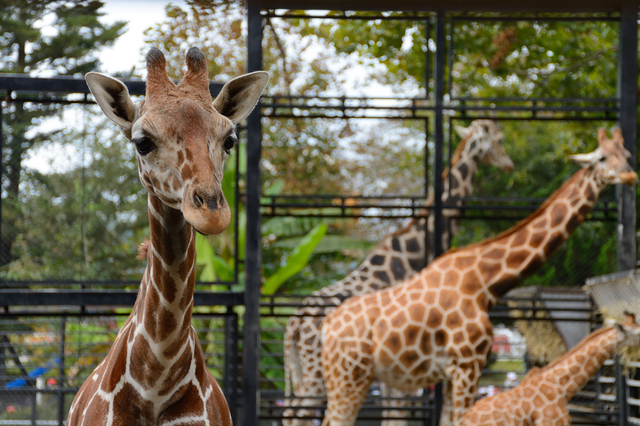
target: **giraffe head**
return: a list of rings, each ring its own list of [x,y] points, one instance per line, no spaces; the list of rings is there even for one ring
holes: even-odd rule
[[[512,160],[506,152],[502,144],[503,140],[503,134],[496,122],[492,120],[480,119],[472,122],[469,127],[455,126],[455,130],[465,142],[460,148],[460,152],[457,151],[452,163],[463,154],[463,150],[471,158],[476,158],[477,160],[502,169],[506,171],[514,171],[514,164]]]
[[[618,348],[627,347],[640,347],[640,325],[636,322],[635,314],[627,312],[625,312],[625,318],[624,322],[613,320],[607,320],[608,325],[612,325],[616,327],[621,338],[618,343]]]
[[[207,66],[204,54],[196,48],[191,48],[186,55],[187,72],[177,85],[167,77],[165,56],[158,49],[152,48],[147,55],[147,70],[146,99],[135,104],[132,100],[125,85],[120,81],[95,72],[86,74],[86,81],[97,102],[107,117],[117,124],[128,139],[135,145],[140,179],[148,192],[157,197],[167,206],[181,210],[185,218],[195,229],[204,234],[216,234],[225,230],[230,221],[230,211],[221,187],[223,164],[237,140],[234,126],[242,120],[253,110],[268,80],[267,72],[256,72],[236,78],[226,83],[220,93],[212,103],[210,94]]]
[[[610,140],[604,127],[598,130],[598,148],[594,151],[590,153],[576,154],[568,157],[584,168],[591,167],[595,169],[596,177],[602,184],[616,184],[623,183],[629,185],[633,185],[637,183],[637,175],[628,163],[630,157],[630,153],[624,146],[624,141],[620,129],[613,130],[613,136]]]

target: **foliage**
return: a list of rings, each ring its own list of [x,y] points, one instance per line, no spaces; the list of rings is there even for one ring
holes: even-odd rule
[[[300,271],[306,266],[313,251],[323,238],[327,231],[327,225],[322,224],[315,227],[295,246],[287,258],[284,264],[271,276],[267,279],[263,286],[262,293],[266,295],[274,294],[278,289],[286,280]]]
[[[111,25],[106,25],[100,22],[102,2],[93,0],[52,1],[38,0],[6,0],[0,9],[0,28],[4,29],[0,37],[0,73],[24,73],[32,75],[52,74],[78,76],[100,67],[96,53],[100,47],[111,45],[123,31],[125,22],[117,22]],[[15,254],[9,252],[20,230],[14,221],[24,213],[17,198],[20,192],[20,183],[23,176],[22,161],[30,150],[55,136],[55,132],[43,132],[37,128],[45,118],[59,114],[59,105],[15,102],[9,102],[8,107],[3,113],[2,183],[2,198],[7,201],[3,210],[2,243],[0,247],[0,264],[6,264],[15,258]],[[47,23],[48,32],[43,31],[43,22]]]
[[[451,63],[445,71],[451,78],[447,83],[452,103],[458,97],[475,99],[517,97],[533,99],[541,98],[600,99],[616,97],[619,26],[611,21],[570,21],[554,20],[524,21],[502,20],[498,14],[492,19],[475,20],[472,13],[448,22],[445,32],[453,37],[446,42],[452,50]],[[482,165],[475,180],[474,195],[490,197],[525,197],[546,198],[578,169],[566,159],[569,154],[592,151],[596,147],[595,138],[597,126],[611,127],[611,122],[501,121],[506,149],[516,164],[514,173],[503,173]],[[430,55],[434,47],[433,33],[428,34],[423,20],[340,20],[338,25],[332,20],[297,20],[302,33],[324,39],[333,46],[341,56],[353,58],[356,53],[361,64],[375,64],[380,71],[375,76],[379,81],[395,88],[419,86],[423,97],[426,84],[433,85],[433,80],[426,80],[426,55]],[[615,259],[614,228],[610,223],[588,222],[580,227],[572,238],[537,275],[528,280],[529,285],[576,285],[588,276],[612,272],[614,266],[611,259]],[[514,221],[478,220],[460,221],[460,229],[452,245],[461,247],[491,236],[513,225]],[[601,198],[613,197],[610,189]]]
[[[25,171],[19,201],[22,214],[14,219],[18,230],[13,249],[16,260],[0,269],[0,276],[6,279],[66,279],[125,280],[138,279],[142,271],[143,263],[136,259],[137,246],[147,234],[146,194],[139,182],[133,149],[125,138],[114,132],[110,122],[95,110],[85,109],[87,128],[80,131],[72,128],[59,134],[42,147],[42,151],[57,149],[78,142],[82,143],[77,152],[82,161],[57,162],[64,170],[47,174],[32,170]]]

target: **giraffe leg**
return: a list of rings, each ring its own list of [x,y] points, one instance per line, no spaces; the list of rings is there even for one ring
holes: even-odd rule
[[[320,338],[321,321],[316,317],[301,317],[297,326],[299,333],[297,339],[291,338],[291,347],[286,349],[290,355],[287,361],[291,364],[285,367],[291,369],[295,397],[289,404],[290,408],[284,411],[283,416],[287,420],[283,420],[283,426],[313,426],[318,423],[317,417],[321,414],[320,410],[315,408],[304,408],[322,405],[326,396],[322,373],[322,349]]]
[[[323,363],[325,384],[328,401],[323,426],[350,426],[354,425],[359,411],[365,400],[367,392],[373,380],[372,368],[373,364],[369,345],[362,345],[352,340],[342,340],[329,337],[325,342],[325,347],[323,351]]]
[[[442,406],[440,419],[439,426],[451,426],[453,423],[453,408],[452,404],[453,400],[452,393],[453,395],[453,386],[451,381],[447,381],[443,388],[443,406]]]
[[[400,410],[400,408],[404,408],[411,405],[410,401],[399,399],[395,399],[393,400],[383,400],[383,406],[395,408],[397,409],[385,409],[382,413],[382,418],[395,418],[388,420],[383,420],[381,424],[384,426],[407,426],[409,421],[397,419],[401,417],[409,417],[409,410]],[[403,398],[411,396],[416,396],[421,391],[403,391],[389,386],[383,383],[380,383],[381,393],[383,397]]]
[[[480,378],[482,363],[478,361],[476,362],[471,362],[452,367],[450,405],[451,412],[449,417],[451,425],[458,426],[462,425],[464,415],[473,404],[477,393],[477,383]]]

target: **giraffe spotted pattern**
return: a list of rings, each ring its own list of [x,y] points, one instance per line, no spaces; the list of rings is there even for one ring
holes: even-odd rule
[[[315,292],[303,300],[304,307],[297,310],[287,323],[285,334],[285,365],[286,397],[291,395],[291,383],[295,396],[289,405],[302,408],[284,410],[284,425],[312,425],[313,421],[307,418],[316,416],[315,410],[303,408],[319,405],[326,394],[322,376],[320,331],[322,318],[348,297],[367,294],[395,285],[418,273],[433,258],[434,248],[430,237],[431,248],[425,250],[426,235],[433,235],[433,218],[412,220],[407,227],[384,238],[359,267],[342,280]],[[467,129],[456,125],[456,130],[462,138],[451,161],[451,168],[444,173],[443,202],[458,202],[463,198],[471,195],[473,190],[473,178],[477,172],[479,163],[486,163],[511,172],[515,166],[502,145],[503,135],[497,124],[491,120],[474,120]],[[447,250],[449,242],[458,226],[452,218],[443,237],[443,250]],[[445,216],[455,216],[459,211],[452,209],[444,210]],[[386,421],[385,426],[405,423]],[[388,394],[393,391],[383,388],[383,393]],[[397,418],[401,413],[389,413]],[[290,417],[297,417],[290,420],[285,420]],[[396,392],[394,396],[402,396]]]
[[[587,336],[574,348],[544,368],[531,370],[521,384],[510,390],[478,401],[465,415],[464,424],[470,426],[489,426],[566,425],[571,424],[570,416],[567,407],[569,402],[575,395],[603,365],[606,360],[610,358],[621,348],[625,346],[640,347],[640,329],[633,315],[628,315],[624,324],[612,320],[613,324],[599,329]]]
[[[152,48],[147,56],[148,75],[145,100],[134,105],[123,82],[98,73],[88,73],[86,79],[93,95],[107,117],[116,123],[135,147],[140,179],[148,194],[148,213],[150,225],[150,240],[143,250],[147,263],[135,305],[106,357],[89,376],[76,395],[69,411],[67,425],[165,425],[231,425],[231,415],[222,391],[208,369],[200,343],[191,322],[195,281],[195,232],[212,235],[222,232],[229,224],[230,212],[221,187],[223,163],[237,139],[234,126],[252,111],[269,77],[263,72],[249,74],[229,81],[212,104],[206,61],[202,52],[195,48],[189,50],[186,57],[187,71],[179,85],[174,84],[166,75],[166,59],[158,49]]]
[[[543,265],[584,219],[605,185],[618,183],[635,184],[637,177],[628,164],[629,152],[624,148],[621,133],[616,129],[613,139],[608,139],[603,128],[598,133],[599,148],[591,153],[572,156],[583,167],[544,202],[540,208],[520,223],[492,239],[444,254],[414,277],[399,285],[367,295],[352,298],[327,315],[323,325],[323,373],[328,399],[328,404],[323,426],[338,426],[353,425],[371,382],[376,378],[393,387],[410,390],[447,380],[441,423],[445,425],[460,425],[464,414],[472,404],[477,392],[477,383],[489,352],[493,331],[487,314],[501,296]]]

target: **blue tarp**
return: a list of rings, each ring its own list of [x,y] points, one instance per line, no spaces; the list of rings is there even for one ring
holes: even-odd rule
[[[28,372],[27,376],[31,379],[35,379],[38,377],[43,375],[51,369],[60,363],[60,358],[56,358],[44,365],[36,368]],[[6,389],[18,389],[23,387],[27,385],[27,380],[24,378],[17,378],[7,383],[5,386]]]

